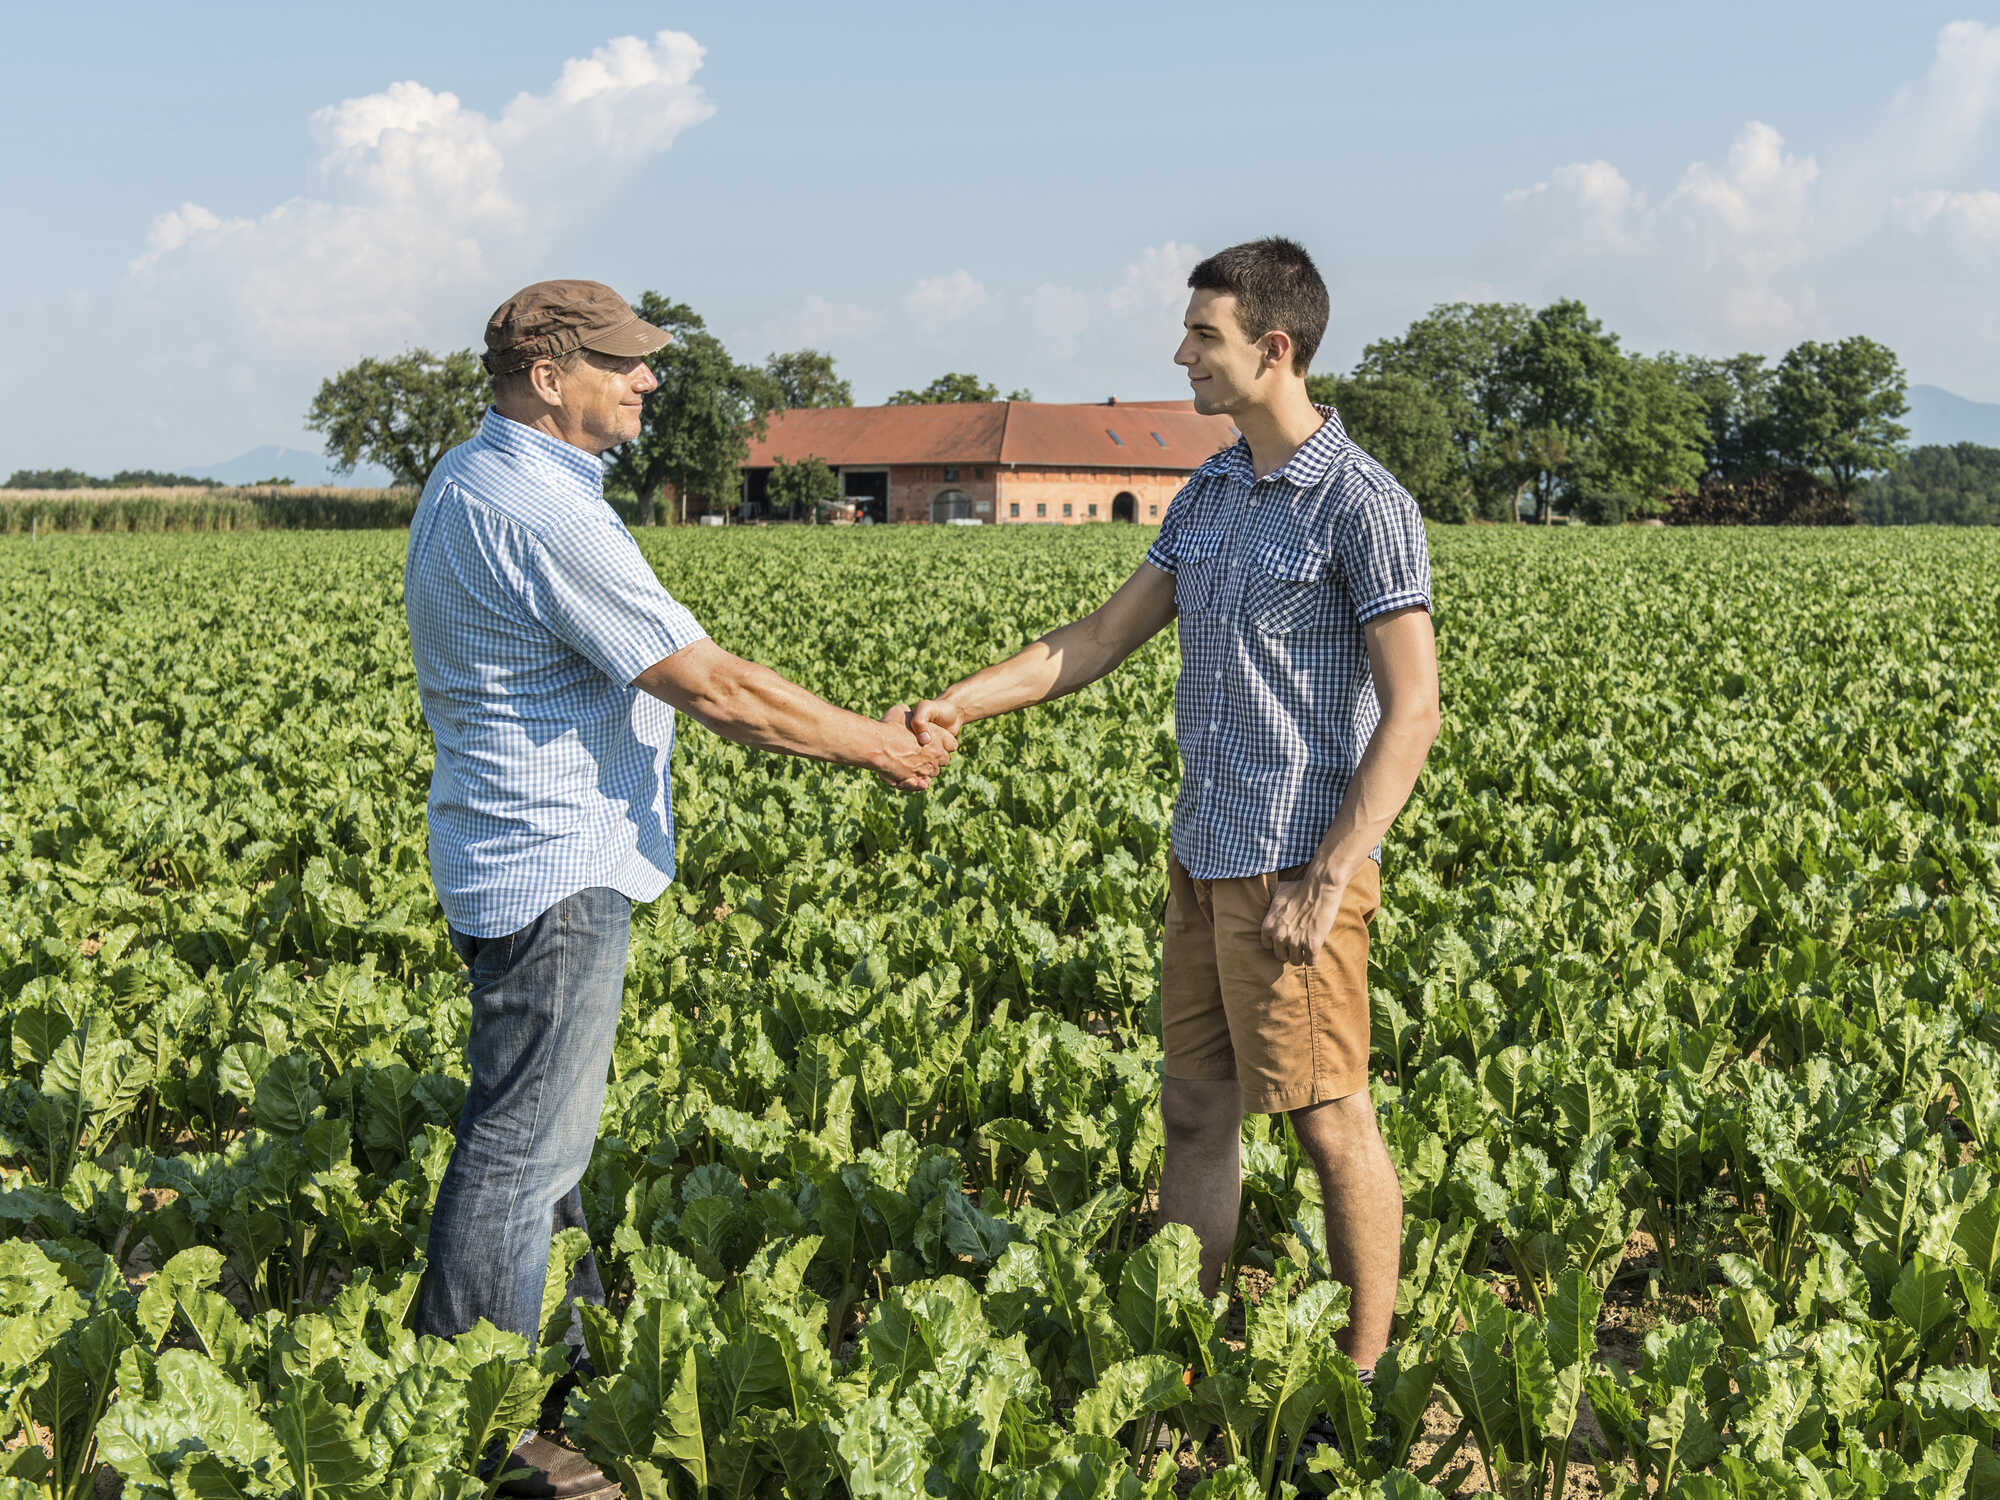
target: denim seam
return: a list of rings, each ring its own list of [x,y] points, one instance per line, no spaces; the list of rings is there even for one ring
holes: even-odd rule
[[[514,1262],[514,1240],[521,1231],[520,1200],[523,1182],[536,1155],[532,1145],[540,1139],[544,1103],[551,1063],[550,1050],[545,1037],[537,1067],[534,1102],[529,1134],[530,1149],[523,1153],[509,1194],[505,1251],[510,1265]],[[559,1032],[563,1013],[567,977],[568,945],[562,936],[562,923],[557,920],[555,999],[549,1032],[551,1037]],[[536,1312],[531,1321],[536,1326],[529,1336],[532,1341],[539,1338],[539,1318],[540,1298],[539,1289],[536,1298]]]

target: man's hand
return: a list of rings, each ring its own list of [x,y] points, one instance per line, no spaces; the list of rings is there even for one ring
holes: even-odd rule
[[[933,733],[941,733],[950,740],[949,748],[955,750],[958,736],[964,726],[964,711],[947,697],[922,700],[910,714],[910,726],[922,739]]]
[[[908,706],[898,704],[886,712],[882,721],[884,741],[881,760],[876,772],[884,784],[901,791],[926,791],[956,748],[956,737],[948,731],[938,728],[916,729]]]
[[[1314,961],[1334,927],[1346,886],[1337,886],[1309,874],[1297,880],[1278,882],[1260,934],[1263,946],[1284,964],[1302,964]]]

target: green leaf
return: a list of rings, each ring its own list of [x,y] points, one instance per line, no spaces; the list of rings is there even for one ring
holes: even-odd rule
[[[1139,1417],[1183,1405],[1192,1399],[1179,1360],[1153,1353],[1122,1361],[1105,1371],[1098,1385],[1078,1399],[1070,1420],[1074,1431],[1114,1438],[1125,1425]]]
[[[312,1083],[312,1067],[307,1059],[297,1054],[285,1054],[271,1059],[256,1083],[251,1110],[253,1124],[278,1136],[301,1136],[316,1112],[323,1107],[323,1097]]]
[[[461,1450],[461,1461],[470,1469],[496,1445],[511,1450],[519,1434],[535,1424],[542,1399],[555,1377],[538,1369],[529,1359],[525,1339],[499,1331],[483,1320],[456,1340],[456,1355],[467,1362],[465,1385],[466,1405],[465,1443]]]
[[[224,1263],[223,1253],[210,1246],[195,1246],[177,1253],[150,1278],[140,1295],[136,1312],[138,1326],[147,1339],[157,1345],[170,1329],[177,1311],[186,1314],[190,1327],[198,1327],[192,1309],[195,1294],[209,1290],[219,1281]]]
[[[283,1461],[283,1453],[273,1432],[258,1413],[252,1395],[201,1354],[186,1349],[170,1349],[159,1355],[149,1395],[127,1390],[110,1407],[97,1429],[101,1458],[132,1481],[164,1486],[173,1470],[203,1451],[239,1472],[254,1473],[267,1464]]]
[[[1956,1281],[1950,1269],[1919,1251],[1902,1270],[1890,1294],[1890,1307],[1915,1334],[1920,1346],[1942,1324],[1956,1313],[1956,1305],[1952,1293]]]
[[[925,1452],[931,1435],[907,1404],[895,1403],[880,1393],[856,1404],[839,1424],[835,1452],[849,1494],[856,1500],[907,1500],[924,1492]]]
[[[333,1498],[369,1495],[377,1478],[358,1419],[353,1412],[333,1405],[315,1380],[294,1381],[268,1407],[270,1423],[300,1495]]]
[[[1202,1300],[1199,1288],[1200,1244],[1193,1230],[1184,1224],[1166,1224],[1127,1260],[1118,1293],[1118,1317],[1134,1350],[1142,1355],[1177,1343],[1176,1333],[1183,1324],[1182,1309],[1189,1300]]]
[[[695,1355],[692,1348],[684,1353],[679,1374],[661,1411],[656,1453],[673,1460],[693,1479],[698,1493],[706,1489],[708,1482],[708,1462],[704,1440]]]
[[[1487,1339],[1472,1331],[1452,1336],[1443,1341],[1438,1373],[1441,1382],[1471,1424],[1484,1453],[1495,1454],[1521,1454],[1521,1413],[1516,1405],[1510,1364]]]
[[[1570,1270],[1559,1277],[1545,1307],[1545,1327],[1549,1359],[1557,1372],[1594,1360],[1596,1353],[1596,1323],[1603,1299],[1602,1292],[1582,1270]]]

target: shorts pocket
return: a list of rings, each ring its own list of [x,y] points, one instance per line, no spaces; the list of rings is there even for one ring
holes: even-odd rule
[[[1327,597],[1323,585],[1328,559],[1324,551],[1307,545],[1268,543],[1259,549],[1247,612],[1259,632],[1266,634],[1288,634],[1316,621]]]

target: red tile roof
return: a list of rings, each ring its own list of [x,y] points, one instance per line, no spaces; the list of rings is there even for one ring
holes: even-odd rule
[[[830,464],[980,464],[1190,471],[1237,438],[1227,417],[1197,415],[1189,403],[1075,404],[997,402],[807,409],[771,414],[764,439],[753,442],[745,467],[768,467],[779,457],[795,460],[813,455]]]

